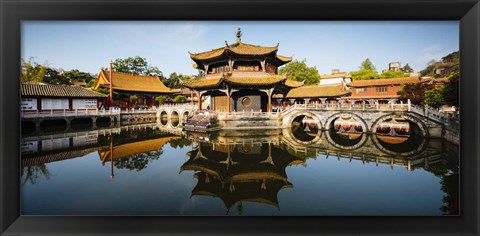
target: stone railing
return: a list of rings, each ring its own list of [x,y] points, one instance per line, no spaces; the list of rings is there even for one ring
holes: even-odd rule
[[[198,106],[196,105],[188,104],[182,103],[184,104],[163,104],[157,107],[153,107],[153,109],[160,110],[158,109],[167,108],[181,108],[188,109],[197,110]]]
[[[281,113],[279,112],[265,112],[252,110],[248,111],[242,110],[244,111],[236,112],[237,111],[231,112],[218,112],[218,115],[219,119],[226,118],[237,118],[248,117],[263,118],[261,117],[268,118],[276,118],[281,117]]]
[[[412,105],[411,110],[411,112],[413,112],[417,114],[433,120],[446,125],[454,127],[458,127],[459,125],[460,117],[458,112],[450,112],[440,111],[440,110],[429,107],[422,107],[414,105]]]
[[[116,115],[120,114],[120,108],[112,108],[107,110],[103,109],[73,109],[75,110],[59,109],[44,110],[40,111],[38,110],[30,111],[21,111],[21,118],[37,118],[60,117],[66,117],[89,116],[105,116]]]
[[[122,109],[121,114],[138,114],[149,113],[153,113],[157,112],[158,109],[154,108],[140,108],[136,109],[133,108],[129,109],[123,110]]]
[[[303,109],[330,110],[349,111],[409,111],[411,107],[411,103],[399,104],[377,104],[379,103],[373,104],[339,104],[341,103],[331,104],[311,103],[309,104],[296,104],[289,106],[284,109],[280,109],[283,114],[288,113],[290,110]]]

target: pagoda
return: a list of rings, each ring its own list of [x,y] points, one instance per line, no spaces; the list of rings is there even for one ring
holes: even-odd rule
[[[228,44],[225,40],[225,46],[204,52],[196,53],[189,53],[191,58],[195,63],[194,68],[204,71],[204,76],[185,81],[181,84],[195,92],[200,102],[198,103],[199,109],[202,109],[202,96],[211,96],[211,105],[210,109],[219,112],[240,112],[244,111],[269,112],[273,109],[271,103],[273,94],[285,94],[292,88],[302,86],[304,82],[298,82],[287,79],[285,75],[278,75],[278,68],[283,65],[291,61],[291,57],[282,56],[277,54],[279,45],[268,47],[249,44],[242,42],[241,38],[242,33],[239,27],[236,33],[236,42],[232,44]]]

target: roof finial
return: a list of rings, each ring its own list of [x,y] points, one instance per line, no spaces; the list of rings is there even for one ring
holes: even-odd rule
[[[240,43],[241,42],[241,38],[242,34],[240,27],[238,27],[236,33],[237,43]]]

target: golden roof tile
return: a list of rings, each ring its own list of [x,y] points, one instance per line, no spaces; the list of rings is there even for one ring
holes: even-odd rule
[[[112,72],[113,79],[113,83],[112,87],[114,90],[127,91],[143,92],[166,93],[172,93],[181,91],[178,89],[172,89],[167,87],[160,81],[159,77],[153,76],[144,76],[126,73],[116,72]],[[97,83],[93,88],[104,87],[109,87],[110,75],[109,71],[104,71],[102,70],[99,75],[99,78],[97,79]]]
[[[304,98],[325,97],[329,97],[342,96],[347,94],[351,92],[347,90],[346,90],[344,86],[341,84],[337,84],[335,85],[322,85],[306,86],[295,88],[290,90],[286,96],[286,98]]]
[[[299,87],[304,85],[304,81],[296,81],[288,79],[285,82],[285,84],[286,86],[294,88]]]
[[[242,41],[237,43],[231,44],[219,48],[204,52],[198,53],[190,53],[190,57],[194,60],[206,60],[218,57],[227,51],[235,54],[242,55],[264,55],[269,54],[278,50],[278,43],[276,46],[270,47],[261,46],[243,43]],[[284,57],[282,58],[288,60],[288,58]]]
[[[285,76],[276,75],[272,75],[266,74],[267,75],[251,76],[244,76],[240,75],[234,76],[229,76],[225,78],[225,81],[230,84],[245,86],[258,85],[272,85],[280,83],[287,80]]]
[[[184,81],[181,82],[182,85],[188,88],[192,89],[211,88],[215,87],[219,85],[220,85],[223,80],[224,79],[220,76],[216,76],[214,77],[209,77],[211,78],[205,77],[192,79]]]

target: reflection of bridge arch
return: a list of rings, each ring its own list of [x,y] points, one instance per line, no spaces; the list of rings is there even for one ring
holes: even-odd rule
[[[422,140],[418,147],[408,152],[403,151],[401,152],[397,152],[390,150],[382,145],[379,141],[379,138],[374,134],[371,135],[371,140],[377,149],[384,153],[388,155],[394,156],[409,157],[414,156],[419,153],[423,151],[426,147],[426,139],[422,138],[421,140]]]
[[[368,135],[362,133],[361,136],[361,138],[359,142],[351,146],[343,146],[335,142],[332,138],[330,134],[330,131],[325,131],[326,135],[325,135],[328,142],[335,147],[340,149],[347,150],[354,150],[360,148],[366,143],[368,139],[367,137]]]
[[[316,120],[318,125],[318,129],[320,130],[323,128],[322,124],[322,120],[321,116],[318,115],[314,113],[307,111],[299,111],[289,116],[290,119],[286,123],[291,125],[293,121],[297,118],[301,116],[307,116],[311,117]]]
[[[428,127],[425,124],[422,120],[414,116],[406,114],[402,114],[401,117],[411,122],[410,123],[410,124],[414,124],[421,130],[423,138],[424,137],[429,137]],[[400,116],[393,114],[389,114],[387,115],[381,116],[376,119],[372,124],[371,131],[376,134],[376,130],[379,124],[387,120],[394,119],[392,118],[397,118]],[[411,126],[410,130],[414,130],[412,128]]]
[[[319,145],[322,141],[322,131],[323,130],[319,129],[315,138],[309,141],[303,141],[296,138],[292,131],[292,129],[284,129],[282,133],[282,136],[287,139],[293,141],[294,144],[299,146],[306,145]]]
[[[354,113],[350,112],[339,112],[327,118],[323,127],[325,127],[325,129],[330,129],[328,128],[332,127],[332,123],[338,118],[339,118],[343,115],[349,115],[355,118],[356,121],[360,122],[360,123],[362,127],[362,132],[365,133],[369,132],[370,130],[368,127],[368,126],[364,119],[358,115]]]
[[[292,131],[291,127],[290,129],[286,129],[288,130],[287,134],[288,133],[286,137],[291,139],[293,141],[298,145],[306,145],[319,144],[321,143],[322,133],[323,133],[321,129],[318,129],[315,138],[309,141],[303,141],[296,138]],[[285,133],[284,134],[285,136]]]

